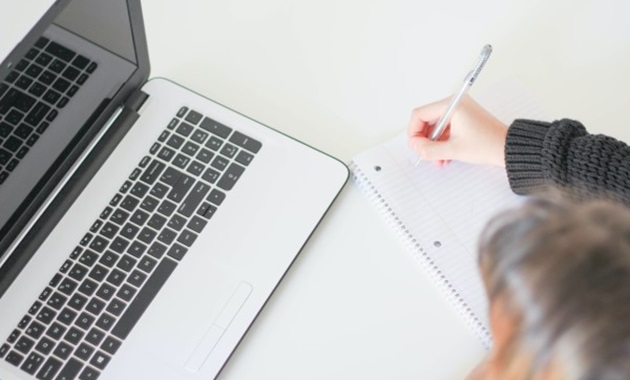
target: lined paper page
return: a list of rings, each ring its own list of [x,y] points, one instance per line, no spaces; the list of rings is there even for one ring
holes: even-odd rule
[[[487,346],[491,343],[488,325],[487,302],[477,265],[478,239],[482,230],[490,218],[502,210],[517,205],[525,199],[513,194],[509,186],[505,170],[501,168],[456,162],[440,167],[430,162],[422,162],[416,167],[417,156],[408,148],[405,133],[356,156],[351,164],[355,180],[374,201],[395,230],[406,242],[411,252],[426,268],[481,339]],[[500,98],[495,100],[494,105],[488,96],[477,99],[501,120],[509,124],[516,117],[540,119],[544,116],[539,107],[512,84],[503,84],[490,94]]]

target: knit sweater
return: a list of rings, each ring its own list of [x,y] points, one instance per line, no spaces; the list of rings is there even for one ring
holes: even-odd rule
[[[576,198],[583,199],[602,196],[630,204],[630,147],[624,143],[608,136],[588,134],[584,126],[578,121],[563,119],[551,123],[518,119],[509,127],[506,140],[505,155],[506,167],[511,188],[517,194],[529,194],[552,187],[567,191]]]

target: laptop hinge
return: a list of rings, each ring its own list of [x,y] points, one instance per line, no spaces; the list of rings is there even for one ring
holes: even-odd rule
[[[134,111],[138,113],[140,109],[147,99],[148,99],[149,95],[144,92],[140,90],[134,90],[130,95],[125,102],[125,106]]]

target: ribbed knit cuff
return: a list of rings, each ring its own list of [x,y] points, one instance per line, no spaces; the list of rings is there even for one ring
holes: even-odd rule
[[[544,176],[542,151],[544,139],[549,128],[550,123],[529,120],[517,119],[510,126],[507,133],[505,149],[505,160],[508,177],[511,188],[515,193],[523,195],[542,190],[546,184],[546,180]]]

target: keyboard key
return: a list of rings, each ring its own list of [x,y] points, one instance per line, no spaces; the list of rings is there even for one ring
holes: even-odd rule
[[[85,310],[97,316],[101,313],[105,307],[105,302],[104,302],[98,298],[92,298],[87,304]],[[76,344],[78,342],[72,342]]]
[[[196,234],[191,231],[187,229],[183,230],[178,237],[177,241],[183,245],[187,247],[191,247],[197,237],[197,234]]]
[[[153,299],[167,280],[177,265],[174,261],[167,259],[163,259],[158,265],[153,273],[147,281],[145,286],[141,288],[136,297],[128,306],[126,310],[112,331],[112,335],[120,339],[124,340],[153,300]],[[96,354],[92,362],[97,358]],[[98,368],[100,367],[93,364]]]
[[[29,111],[34,104],[35,104],[36,100],[32,97],[15,88],[11,88],[4,96],[0,101],[0,114],[4,114],[8,111],[13,107],[25,113]]]
[[[22,319],[18,325],[18,328],[23,329],[30,323],[32,319],[30,316],[26,315],[22,318]],[[47,289],[49,289],[48,287]]]
[[[192,133],[191,137],[191,140],[196,142],[200,144],[203,144],[209,135],[209,134],[201,130],[197,129]]]
[[[177,126],[176,132],[185,137],[188,137],[192,132],[194,128],[193,126],[187,123],[183,122],[181,122],[178,127]]]
[[[168,248],[159,242],[154,242],[151,246],[148,251],[148,254],[154,257],[159,259],[163,256],[167,249]]]
[[[52,55],[61,59],[67,62],[69,62],[75,57],[76,53],[69,49],[53,41],[52,41],[46,46],[45,51]]]
[[[100,375],[99,371],[89,366],[86,366],[79,376],[79,380],[93,380],[97,379]]]
[[[9,345],[5,343],[0,346],[0,358],[4,358],[4,357],[7,353],[9,351],[10,347]]]
[[[87,249],[81,257],[80,256],[79,262],[89,268],[93,266],[99,258],[98,254],[92,251],[88,250]]]
[[[90,357],[91,357],[95,350],[94,348],[89,345],[85,343],[81,343],[77,348],[74,353],[74,356],[84,361],[88,361]]]
[[[157,232],[148,227],[144,227],[138,235],[138,239],[146,244],[151,244],[157,235]],[[156,214],[152,216],[147,225],[154,228],[154,224],[156,226],[162,223],[161,215]],[[157,230],[161,229],[161,225],[160,227],[155,229]]]
[[[103,313],[99,318],[97,321],[96,325],[100,328],[105,331],[109,331],[116,322],[116,318],[107,313]]]
[[[54,311],[50,308],[45,306],[42,309],[38,314],[36,318],[43,323],[47,325],[48,324],[56,317],[56,312]]]
[[[110,245],[110,247],[114,252],[122,254],[126,249],[128,247],[129,243],[128,241],[120,237],[116,237]]]
[[[184,227],[186,223],[186,219],[178,214],[174,214],[176,215],[173,215],[168,224],[169,225],[167,226],[176,231],[181,231]]]
[[[195,176],[200,176],[205,169],[206,167],[201,162],[197,161],[193,161],[189,166],[187,170],[187,172],[194,175]]]
[[[107,268],[99,264],[98,264],[90,271],[89,276],[91,278],[97,282],[99,282],[103,280],[107,275],[109,271]]]
[[[117,293],[116,296],[120,298],[125,301],[129,302],[132,299],[136,292],[135,288],[127,284],[124,284]]]
[[[169,250],[167,254],[169,256],[179,261],[183,259],[183,258],[187,252],[187,248],[177,243],[175,243]]]
[[[232,129],[209,118],[205,117],[199,126],[203,129],[218,136],[223,138],[227,138],[231,132]]]
[[[46,67],[52,60],[53,58],[52,56],[44,52],[41,52],[35,60],[35,62],[42,66]]]
[[[72,297],[68,303],[68,306],[78,311],[79,311],[84,307],[88,300],[87,298],[79,294],[75,293]]]
[[[159,161],[153,160],[146,170],[144,172],[140,179],[142,181],[150,185],[152,185],[160,176],[166,165]]]
[[[31,353],[24,362],[22,366],[20,367],[21,369],[29,374],[34,375],[35,373],[42,364],[44,361],[44,357],[36,353]]]
[[[109,301],[114,294],[116,289],[112,286],[107,283],[102,284],[97,293],[97,296],[101,298],[106,301]],[[114,270],[110,276],[111,276],[112,281],[109,281],[116,284],[114,285],[119,285],[123,281],[125,277],[124,273],[118,270]]]
[[[169,245],[173,242],[177,235],[174,231],[169,229],[170,228],[164,228],[164,230],[162,230],[158,236],[158,240],[162,242],[168,246]]]
[[[59,358],[64,360],[68,358],[72,352],[73,351],[73,347],[69,344],[63,341],[58,344],[53,353],[53,354]]]
[[[229,141],[253,153],[258,153],[258,152],[262,146],[260,142],[245,135],[237,131],[235,131],[230,138]]]
[[[172,135],[171,135],[167,142],[167,145],[175,149],[179,149],[183,144],[185,140],[183,137],[174,134]]]
[[[166,218],[158,214],[154,214],[149,220],[147,224],[147,226],[159,231],[166,224],[167,220]],[[149,237],[145,236],[145,239]],[[142,240],[146,242],[144,239]]]
[[[46,103],[38,102],[35,106],[27,115],[25,121],[33,126],[38,126],[40,122],[41,122],[51,109]]]
[[[196,233],[201,233],[203,229],[207,223],[207,221],[195,215],[190,221],[187,226],[189,228],[193,231],[198,232]]]
[[[44,355],[48,355],[52,350],[55,345],[55,342],[46,337],[43,337],[38,343],[35,348],[35,350],[43,354]]]
[[[185,120],[194,125],[195,125],[200,122],[203,116],[199,113],[193,110],[191,110],[186,116]]]
[[[212,189],[212,190],[206,199],[207,200],[211,203],[220,206],[221,204],[225,198],[225,193],[216,189]]]
[[[49,357],[43,365],[37,375],[37,378],[41,380],[52,380],[62,366],[62,362],[53,357]]]
[[[121,345],[121,342],[116,339],[112,337],[107,337],[101,346],[102,350],[109,354],[114,355],[118,349]]]
[[[47,45],[50,40],[45,37],[39,37],[35,44],[35,47],[42,49]]]
[[[58,321],[66,325],[70,325],[75,319],[78,313],[74,311],[67,307],[66,306],[59,314],[57,318]]]
[[[214,206],[207,202],[203,202],[197,211],[197,214],[207,219],[210,219],[216,211],[217,210],[216,206]]]
[[[96,318],[88,313],[84,312],[77,318],[76,323],[76,325],[80,328],[86,331],[90,328],[95,321]],[[89,311],[88,307],[85,309]]]
[[[195,182],[194,178],[188,175],[182,174],[179,178],[177,182],[173,187],[169,193],[168,196],[169,199],[177,203],[181,202],[184,198],[186,194],[193,186]]]
[[[75,68],[71,66],[68,66],[64,72],[63,71],[62,76],[70,81],[73,81],[79,76],[80,72],[80,71]]]
[[[218,137],[212,136],[211,136],[207,143],[204,145],[208,148],[213,151],[218,151],[223,143],[223,140],[216,138]]]
[[[89,59],[81,55],[77,55],[72,62],[72,65],[82,70],[82,69],[86,68],[90,61]]]
[[[64,93],[70,86],[70,82],[62,78],[59,78],[53,83],[52,88],[61,93]]]
[[[138,225],[139,226],[143,226],[149,218],[149,214],[141,210],[136,210],[133,214],[130,219],[130,221]]]
[[[111,268],[117,261],[119,257],[119,255],[118,255],[113,252],[108,250],[102,255],[100,261],[99,259],[99,263],[109,268]]]
[[[217,186],[224,190],[231,190],[243,173],[245,169],[241,166],[233,163],[229,165],[227,170],[221,178],[217,184]]]
[[[36,78],[41,74],[43,70],[40,66],[35,64],[31,64],[26,70],[25,73],[30,76],[34,78]]]
[[[197,159],[198,160],[206,164],[210,162],[214,155],[213,153],[208,150],[204,148],[202,148],[199,152],[196,157]]]
[[[227,143],[226,143],[221,150],[221,154],[229,158],[233,158],[236,154],[238,150],[238,148],[231,144]]]
[[[15,343],[14,348],[15,349],[20,352],[26,354],[32,349],[35,343],[33,340],[25,336],[23,336]]]
[[[120,300],[116,298],[114,298],[108,305],[106,310],[110,313],[115,316],[120,316],[125,308],[126,304]]]
[[[180,150],[184,153],[190,156],[194,156],[196,154],[200,147],[196,144],[192,142],[188,142],[182,146],[184,147]]]
[[[96,62],[91,62],[86,69],[87,72],[91,74],[92,73],[95,71],[98,65]]]
[[[95,354],[90,362],[90,364],[97,368],[101,370],[103,370],[110,360],[110,356],[100,351]]]
[[[181,154],[177,154],[177,155],[173,161],[173,164],[179,168],[184,169],[185,169],[190,161],[189,157],[185,155],[180,153]]]
[[[12,351],[6,356],[5,360],[16,367],[20,365],[20,364],[24,358],[24,356],[14,351]]]
[[[47,329],[46,334],[48,336],[54,340],[60,340],[61,338],[65,333],[67,329],[59,323],[55,322]]]
[[[36,340],[40,338],[42,336],[46,329],[46,327],[40,323],[36,321],[32,321],[28,328],[25,330],[25,334],[31,337]]]
[[[150,194],[157,198],[161,199],[165,197],[169,190],[169,188],[165,185],[158,182],[153,187],[150,192]]]
[[[92,328],[87,334],[85,338],[85,341],[95,346],[98,346],[104,338],[105,337],[105,333],[104,333],[100,330],[96,328]]]
[[[76,345],[80,342],[84,335],[85,334],[75,327],[71,327],[65,335],[64,338],[65,340],[74,345]]]
[[[150,196],[146,196],[140,205],[140,208],[148,212],[152,212],[156,209],[159,204],[159,201],[155,198]]]
[[[23,141],[14,136],[10,136],[5,142],[2,146],[7,150],[11,152],[15,152],[19,149],[22,144]]]
[[[188,110],[188,108],[184,106],[185,107],[181,107],[177,113],[177,117],[181,118],[185,116],[187,114]]]
[[[185,216],[189,217],[196,211],[211,187],[201,182],[198,182],[182,204],[181,205],[178,210],[179,213]]]
[[[212,162],[211,165],[212,167],[221,171],[223,171],[227,166],[229,162],[228,159],[225,158],[221,156],[217,156]]]

